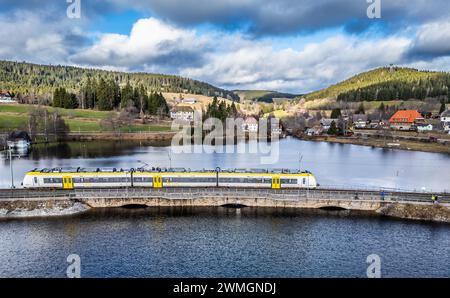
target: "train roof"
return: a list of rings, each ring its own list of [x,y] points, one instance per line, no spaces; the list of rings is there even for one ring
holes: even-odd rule
[[[72,167],[58,167],[52,168],[35,169],[29,172],[50,173],[84,173],[99,172],[103,173],[124,172],[202,172],[200,173],[216,172],[217,171],[225,173],[258,173],[287,174],[310,173],[309,171],[301,171],[297,169],[287,169],[283,168],[267,169],[262,169],[258,168],[254,169],[239,168],[225,169],[215,168],[217,169],[195,169],[193,170],[189,168],[162,168],[158,167],[146,168],[84,168],[80,167],[76,168]]]

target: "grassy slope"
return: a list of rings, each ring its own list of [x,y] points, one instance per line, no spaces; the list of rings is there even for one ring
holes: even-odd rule
[[[243,100],[254,100],[258,98],[259,97],[272,93],[274,91],[258,90],[238,90],[234,92]]]
[[[78,109],[74,110],[66,109],[58,109],[69,127],[71,132],[99,132],[103,130],[100,125],[100,121],[108,116],[110,112],[101,111],[83,110]],[[7,132],[16,129],[23,129],[26,125],[28,117],[28,112],[32,106],[30,105],[0,105],[0,131],[5,131]],[[141,125],[137,124],[129,127],[124,127],[122,130],[126,132],[137,132],[141,131],[146,132],[170,131],[170,127],[153,125]],[[47,107],[48,111],[53,111],[53,107]]]
[[[379,68],[366,72],[362,73],[344,81],[321,90],[311,93],[305,96],[307,100],[327,98],[336,98],[338,94],[380,83],[392,81],[418,80],[439,75],[441,72],[425,72],[407,68],[400,68],[393,72],[389,72],[389,68]]]

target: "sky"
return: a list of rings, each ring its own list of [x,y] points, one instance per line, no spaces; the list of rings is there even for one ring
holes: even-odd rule
[[[58,64],[126,71],[174,74],[201,80],[226,89],[246,89],[273,90],[301,94],[320,89],[367,70],[392,64],[420,69],[450,71],[450,0],[236,0],[0,0],[0,59],[45,64]],[[379,18],[369,18],[367,11],[379,13]],[[78,2],[80,10],[73,9]]]

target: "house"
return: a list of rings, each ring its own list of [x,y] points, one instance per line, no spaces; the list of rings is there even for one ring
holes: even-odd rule
[[[258,132],[258,121],[253,117],[247,117],[242,124],[242,130],[245,132]]]
[[[9,134],[7,138],[7,144],[9,148],[24,149],[28,149],[31,145],[31,139],[26,131],[14,131]]]
[[[450,132],[450,110],[446,110],[440,115],[440,119],[442,126],[444,130]]]
[[[186,99],[182,99],[182,103],[189,104],[196,104],[197,102],[198,101],[194,98],[184,98]]]
[[[431,131],[433,130],[433,125],[431,124],[416,124],[417,130],[418,132],[422,132]]]
[[[9,92],[0,92],[0,103],[17,103],[17,102],[12,96]]]
[[[392,129],[401,130],[409,130],[413,128],[417,120],[418,121],[423,120],[423,118],[421,114],[416,110],[400,110],[395,113],[389,120],[390,125]]]
[[[355,114],[357,115],[353,115],[352,119],[354,127],[354,128],[359,129],[363,129],[367,127],[367,122],[368,118],[367,115],[363,114]]]
[[[183,106],[175,106],[170,112],[170,117],[175,120],[189,121],[190,122],[194,120],[194,111],[191,107]]]
[[[305,132],[307,136],[312,136],[321,135],[323,133],[323,129],[322,126],[319,126],[317,125],[311,128],[307,128]]]
[[[336,125],[338,125],[338,121],[339,121],[338,119],[324,118],[323,117],[320,121],[321,127],[322,125],[323,130],[327,131],[331,126],[332,122],[335,122]]]
[[[370,129],[378,129],[383,128],[384,123],[383,122],[382,120],[378,119],[370,120],[366,127]]]
[[[271,130],[271,134],[275,135],[276,134],[281,134],[282,132],[282,128],[281,124],[277,121],[271,121],[270,124]]]

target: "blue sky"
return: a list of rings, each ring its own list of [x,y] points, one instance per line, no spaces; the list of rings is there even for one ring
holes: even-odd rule
[[[176,74],[202,80],[227,89],[269,89],[302,94],[324,87],[366,70],[391,64],[434,70],[450,71],[450,0],[371,0],[381,2],[381,19],[371,19],[367,18],[368,0],[214,0],[106,0],[100,1],[80,0],[80,18],[68,18],[66,0],[0,0],[0,17],[5,21],[0,28],[0,59],[50,64],[61,64],[127,71],[141,71]]]

